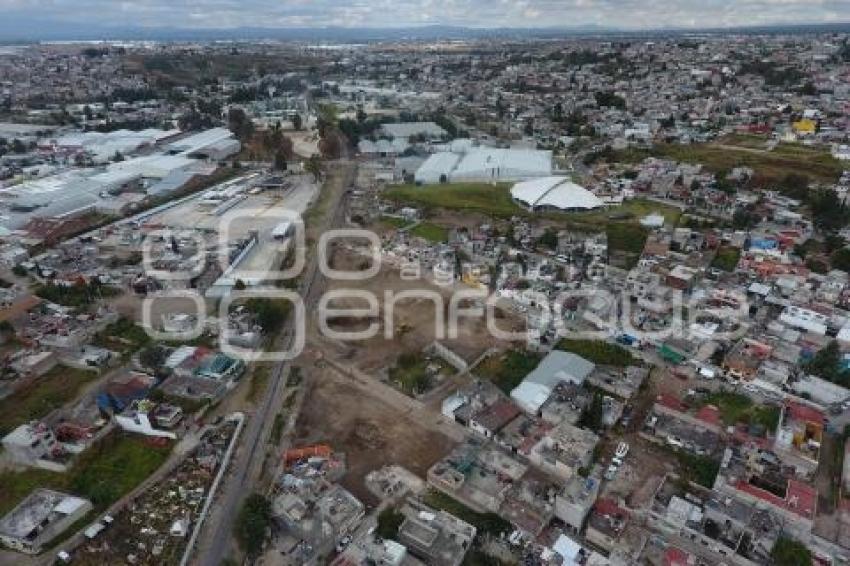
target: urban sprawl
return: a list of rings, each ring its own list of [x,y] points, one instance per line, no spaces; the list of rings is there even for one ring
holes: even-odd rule
[[[469,565],[839,565],[850,561],[850,35],[835,30],[766,33],[682,33],[537,39],[397,40],[357,44],[273,41],[41,43],[0,49],[0,564]]]

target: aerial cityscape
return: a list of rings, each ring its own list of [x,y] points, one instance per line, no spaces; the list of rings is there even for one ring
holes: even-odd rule
[[[0,565],[667,566],[839,566],[850,562],[850,22],[850,2],[789,0],[635,3],[622,0],[550,1],[201,0],[192,2],[0,2]]]

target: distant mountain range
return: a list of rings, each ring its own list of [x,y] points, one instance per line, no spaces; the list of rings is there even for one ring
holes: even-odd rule
[[[399,40],[472,39],[497,38],[535,38],[548,39],[561,37],[598,35],[644,37],[705,33],[779,33],[850,32],[850,23],[760,26],[732,28],[629,30],[593,25],[541,28],[483,28],[440,25],[394,28],[355,28],[333,27],[303,28],[278,28],[248,27],[215,29],[203,28],[121,26],[71,23],[43,18],[6,14],[0,20],[0,43],[26,43],[42,41],[141,40],[175,41],[256,40],[266,39],[300,41],[359,42]]]

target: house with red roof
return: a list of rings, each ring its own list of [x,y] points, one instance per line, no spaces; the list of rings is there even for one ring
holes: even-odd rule
[[[783,406],[774,442],[773,451],[785,465],[792,466],[796,471],[797,476],[801,478],[810,478],[816,471],[819,463],[820,449],[824,431],[825,416],[821,411],[803,403],[794,401],[787,401]]]
[[[696,566],[698,563],[696,556],[677,547],[670,546],[665,550],[663,558],[663,566]]]
[[[624,532],[628,523],[630,515],[628,510],[620,506],[611,498],[600,498],[596,502],[588,518],[585,538],[591,543],[609,552],[613,551]]]

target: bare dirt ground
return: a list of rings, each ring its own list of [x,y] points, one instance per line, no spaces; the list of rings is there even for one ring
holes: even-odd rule
[[[316,331],[314,318],[310,340],[332,357],[356,365],[361,371],[376,372],[393,364],[400,353],[418,353],[437,338],[437,308],[433,300],[425,298],[399,299],[394,309],[392,338],[388,339],[384,337],[386,308],[384,292],[389,291],[396,294],[406,291],[438,292],[443,298],[444,306],[441,310],[446,323],[441,326],[445,337],[439,341],[470,362],[492,347],[507,347],[508,343],[502,343],[491,336],[487,328],[486,318],[475,319],[460,317],[457,338],[450,338],[448,332],[448,307],[452,289],[443,289],[424,280],[403,280],[398,271],[385,265],[376,276],[364,281],[331,281],[328,289],[348,289],[369,291],[378,298],[379,314],[374,320],[380,324],[380,332],[374,337],[364,341],[346,342],[331,340],[321,335]],[[330,265],[339,270],[358,270],[368,265],[369,260],[345,250],[334,251]],[[349,321],[344,327],[336,323],[330,325],[332,329],[342,332],[361,330],[367,326],[369,321]],[[362,308],[366,306],[364,300],[350,299],[341,299],[333,303],[334,308]],[[498,321],[499,327],[505,329],[514,328],[510,322]]]
[[[428,468],[451,450],[455,442],[434,429],[419,413],[414,413],[408,407],[390,403],[377,389],[373,391],[355,384],[335,371],[325,368],[312,382],[296,425],[293,447],[321,443],[330,444],[335,450],[346,453],[347,473],[341,483],[361,500],[373,505],[379,503],[365,486],[364,479],[368,473],[385,465],[397,464],[424,478]]]

